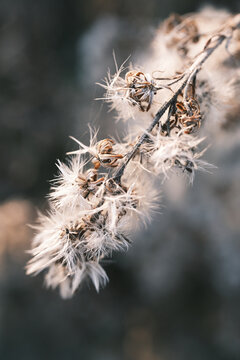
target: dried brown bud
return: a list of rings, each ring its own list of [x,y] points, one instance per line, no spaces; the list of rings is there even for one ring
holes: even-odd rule
[[[96,158],[92,161],[95,166],[95,169],[97,169],[101,166],[108,168],[111,167],[117,167],[118,165],[117,161],[123,158],[123,155],[119,154],[115,154],[113,151],[113,146],[115,143],[113,140],[109,139],[105,139],[100,141],[96,144],[96,148],[97,154]]]
[[[87,197],[89,193],[94,192],[95,192],[98,186],[104,181],[104,177],[98,178],[97,170],[95,169],[88,169],[84,174],[80,174],[77,179],[77,181],[79,185],[83,191],[83,197]]]
[[[133,105],[138,105],[141,111],[147,111],[150,109],[153,99],[154,95],[156,94],[158,89],[156,86],[155,82],[150,78],[149,74],[144,74],[143,72],[134,70],[128,72],[125,77],[125,80],[129,90],[129,92],[128,96],[130,100]]]

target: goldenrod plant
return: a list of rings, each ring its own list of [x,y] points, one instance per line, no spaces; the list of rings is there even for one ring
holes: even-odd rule
[[[234,113],[240,104],[232,99],[239,99],[240,16],[210,9],[205,10],[183,16],[173,14],[158,27],[149,55],[145,56],[144,66],[132,65],[127,66],[127,61],[119,68],[115,59],[116,73],[108,75],[104,82],[100,84],[105,90],[103,98],[116,113],[117,120],[125,120],[128,135],[120,143],[111,138],[97,140],[97,131],[90,129],[90,144],[86,145],[73,137],[79,148],[68,153],[67,164],[57,162],[59,174],[52,184],[49,196],[49,209],[46,215],[40,213],[31,252],[32,257],[27,266],[27,274],[35,275],[45,270],[45,285],[54,288],[59,287],[62,298],[70,298],[85,279],[91,279],[97,291],[109,280],[101,264],[102,259],[111,256],[113,251],[126,250],[131,242],[131,236],[142,224],[146,225],[150,221],[152,213],[159,208],[162,181],[167,181],[174,171],[185,177],[188,182],[192,183],[196,170],[207,170],[210,166],[202,157],[206,149],[203,140],[208,137],[208,130],[212,127],[220,127],[227,121],[229,114]]]

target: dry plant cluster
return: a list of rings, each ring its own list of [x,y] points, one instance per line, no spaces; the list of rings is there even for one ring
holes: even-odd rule
[[[53,181],[49,197],[49,210],[46,215],[40,214],[32,249],[32,257],[27,266],[27,273],[36,275],[44,270],[46,286],[54,288],[59,286],[62,297],[71,297],[84,279],[90,278],[97,290],[107,282],[108,278],[101,264],[101,260],[112,255],[113,251],[127,249],[131,241],[131,235],[140,225],[148,223],[152,214],[159,206],[161,183],[170,177],[173,171],[183,175],[192,183],[196,169],[208,169],[208,163],[200,159],[205,151],[203,144],[205,124],[217,127],[223,126],[232,112],[236,111],[236,104],[233,100],[239,96],[240,19],[240,15],[232,15],[224,11],[206,9],[200,12],[183,16],[172,14],[156,31],[155,39],[142,67],[134,66],[125,67],[126,61],[119,69],[116,62],[116,73],[112,76],[110,72],[102,85],[105,91],[104,99],[117,114],[117,120],[125,121],[128,134],[121,143],[109,138],[98,141],[96,131],[90,129],[90,142],[88,146],[73,138],[79,146],[78,150],[68,153],[69,157],[66,164],[58,162],[59,176]]]

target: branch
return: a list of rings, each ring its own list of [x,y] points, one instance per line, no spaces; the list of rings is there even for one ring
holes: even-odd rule
[[[146,129],[132,149],[126,156],[124,161],[115,174],[112,179],[119,184],[123,175],[125,169],[127,165],[130,161],[135,155],[137,151],[140,147],[148,138],[149,134],[159,122],[161,118],[169,107],[175,103],[179,94],[183,91],[186,86],[191,83],[192,79],[196,76],[197,73],[201,68],[204,63],[209,57],[222,43],[226,39],[226,35],[216,35],[211,38],[207,42],[204,49],[197,57],[197,58],[187,71],[184,74],[180,79],[184,79],[181,85],[175,92],[171,98],[166,102],[165,102],[156,114],[150,126]],[[215,41],[213,40],[216,36],[217,38]]]

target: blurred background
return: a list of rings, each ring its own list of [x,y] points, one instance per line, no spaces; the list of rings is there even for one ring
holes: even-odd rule
[[[72,135],[84,142],[88,141],[88,123],[100,128],[100,137],[112,134],[121,136],[123,129],[120,123],[116,126],[106,105],[93,99],[103,95],[103,90],[95,84],[105,77],[108,68],[113,69],[113,48],[119,65],[131,54],[131,61],[146,53],[158,24],[172,12],[184,13],[195,11],[205,4],[200,0],[186,0],[182,2],[175,0],[121,0],[117,1],[103,0],[40,0],[0,0],[0,146],[1,150],[0,175],[0,358],[7,360],[21,359],[156,360],[240,360],[240,129],[238,121],[233,121],[219,131],[205,157],[210,162],[218,167],[210,174],[197,174],[194,185],[185,191],[176,189],[173,197],[170,185],[164,184],[161,214],[156,216],[150,227],[137,235],[128,254],[117,254],[104,264],[111,282],[98,295],[88,283],[70,301],[62,300],[57,291],[46,290],[43,285],[43,276],[32,278],[25,275],[24,266],[29,257],[25,251],[31,247],[32,231],[26,224],[35,222],[36,208],[44,209],[50,180],[56,173],[55,163],[57,158],[64,160],[66,152],[77,148],[68,137]],[[210,3],[239,13],[239,1],[223,0]]]

